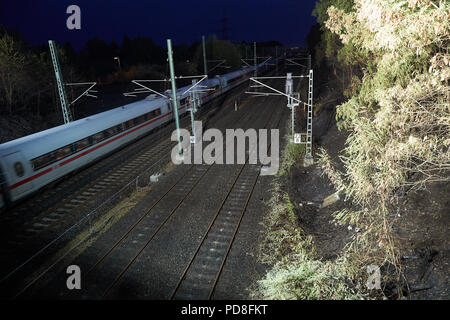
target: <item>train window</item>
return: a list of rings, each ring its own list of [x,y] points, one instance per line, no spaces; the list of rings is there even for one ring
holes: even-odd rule
[[[105,140],[106,139],[114,135],[115,135],[116,131],[115,133],[115,127],[111,127],[113,128],[110,128],[106,130],[103,131],[104,135]]]
[[[66,146],[57,150],[56,151],[56,160],[60,160],[72,154],[71,146]]]
[[[161,109],[156,109],[153,111],[155,116],[157,116],[161,114]]]
[[[104,140],[110,137],[111,135],[109,130],[111,129],[107,129],[102,131],[103,139]]]
[[[168,105],[168,110],[171,111],[172,110],[171,103],[166,104]]]
[[[75,147],[75,152],[78,152],[88,147],[89,145],[89,139],[87,138],[80,140],[74,143]]]
[[[145,120],[145,116],[141,116],[136,118],[135,119],[135,124],[136,126],[143,123]]]
[[[97,134],[92,135],[93,144],[95,144],[103,140],[104,136],[103,137],[103,132],[98,132],[100,133],[95,133]]]
[[[15,162],[14,164],[14,168],[17,176],[20,177],[22,177],[24,174],[24,168],[21,162]]]
[[[44,157],[40,157],[38,158],[37,158],[33,160],[32,159],[32,163],[34,171],[35,171],[41,168],[42,166],[43,168],[43,160],[42,158]]]
[[[47,166],[52,163],[56,161],[56,154],[53,152],[51,152],[47,154],[46,155],[44,159],[44,162],[45,160],[44,166]]]
[[[42,168],[47,166],[52,163],[56,161],[56,157],[54,152],[51,152],[46,154],[32,160],[33,167],[34,171],[36,171]]]
[[[144,122],[145,122],[145,115],[143,115],[134,119],[134,125],[136,126]]]
[[[132,119],[130,120],[129,120],[125,122],[124,123],[124,129],[126,130],[132,127],[133,125],[133,119]]]

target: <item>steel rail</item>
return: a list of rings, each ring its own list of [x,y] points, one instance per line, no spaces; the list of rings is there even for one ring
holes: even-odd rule
[[[197,248],[195,252],[192,256],[188,264],[183,271],[182,275],[180,277],[176,286],[172,292],[170,296],[170,300],[173,300],[176,294],[184,280],[189,270],[190,269],[209,234],[214,224],[222,211],[223,208],[234,188],[248,162],[250,154],[250,151],[246,158],[245,163],[241,167],[238,173],[228,191],[226,195],[209,225],[207,230],[204,234],[200,243]],[[239,222],[239,226],[247,207],[257,181],[260,174],[258,174],[253,184],[252,188],[246,201]],[[231,247],[230,244],[225,257],[224,258],[221,266],[214,281],[214,285],[211,290],[208,299],[209,299],[214,289],[219,275],[220,275],[224,262],[228,256],[229,250]],[[237,232],[237,229],[235,229],[230,243],[231,245]],[[264,127],[267,127],[268,123],[272,120],[271,116],[266,123]]]
[[[216,288],[218,280],[219,279],[226,261],[230,252],[234,241],[242,221],[246,211],[251,198],[254,192],[254,189],[258,180],[260,175],[260,171],[259,171],[254,180],[253,185],[252,183],[252,188],[249,194],[246,202],[242,211],[242,213],[233,233],[232,238],[227,248],[226,254],[225,255],[222,261],[216,276],[210,292],[208,296],[208,300],[211,300],[212,297]],[[284,110],[278,121],[277,126],[280,124]],[[268,148],[269,150],[271,146],[271,142]]]
[[[88,218],[107,202],[116,197],[122,191],[129,186],[129,184],[134,182],[135,178],[132,179],[118,191],[104,202],[98,206],[87,215],[85,216],[63,232],[56,238],[35,253],[24,262],[9,273],[5,277],[0,280],[0,283],[5,281],[21,269],[31,261],[41,254],[60,239],[66,234],[79,225]],[[53,263],[49,266],[41,273],[21,289],[18,293],[14,295],[13,299],[17,298],[21,295],[30,287],[45,275],[49,271],[61,261],[70,253],[88,238],[89,238],[90,234],[89,234],[81,240],[67,251]],[[161,158],[145,170],[148,171],[154,167],[161,162],[165,158]],[[160,140],[161,143],[165,139],[157,139],[155,140]],[[205,113],[206,116],[212,111]],[[145,214],[141,220],[146,216]],[[91,271],[89,269],[88,273]]]
[[[157,228],[153,233],[149,240],[145,244],[132,259],[121,272],[113,281],[103,293],[100,299],[104,299],[108,295],[110,291],[115,285],[123,276],[134,262],[148,246],[154,238],[172,217],[178,209],[192,193],[197,186],[203,178],[210,169],[215,166],[215,162],[214,164],[209,165],[207,169],[194,184],[190,189],[188,193],[179,201],[174,209],[172,209],[170,213]],[[147,216],[150,210],[144,215]],[[144,217],[141,218],[139,222],[143,220]],[[137,223],[133,228],[139,224]],[[152,210],[154,207],[152,205]],[[243,118],[240,119],[243,120]],[[191,166],[194,167],[194,165]],[[125,239],[125,237],[122,238]]]
[[[177,210],[192,193],[192,192],[198,184],[206,174],[210,170],[212,166],[209,166],[202,174],[194,184],[186,195],[177,203],[176,207],[172,209],[170,213],[158,227],[153,233],[149,239],[128,263],[118,276],[116,277],[103,293],[100,299],[102,299],[107,296],[109,292],[128,270],[130,267],[147,247],[163,227],[167,223]],[[146,216],[150,213],[150,209],[139,221],[132,229],[134,229],[137,224]],[[111,253],[114,249],[121,241],[111,250]],[[195,166],[193,165],[190,167],[192,168]],[[174,188],[178,183],[173,186]],[[153,205],[152,209],[155,207]]]

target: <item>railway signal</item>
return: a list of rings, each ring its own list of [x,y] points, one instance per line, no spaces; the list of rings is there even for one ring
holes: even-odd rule
[[[246,93],[258,96],[263,96],[274,95],[285,96],[287,99],[287,107],[291,109],[291,127],[292,133],[291,142],[298,142],[298,135],[295,134],[295,107],[299,106],[302,103],[308,106],[307,117],[307,125],[306,140],[303,142],[301,138],[299,143],[307,145],[306,146],[304,161],[304,165],[307,166],[313,164],[312,147],[312,133],[313,99],[313,72],[312,68],[307,75],[292,76],[292,73],[287,73],[286,77],[279,76],[271,77],[254,77],[249,79],[258,85],[253,87],[263,87],[268,88],[271,92],[246,91]],[[293,91],[293,78],[309,78],[308,87],[308,102],[301,101],[300,94]],[[270,79],[286,79],[285,92],[276,89],[262,82],[263,80],[267,80]]]

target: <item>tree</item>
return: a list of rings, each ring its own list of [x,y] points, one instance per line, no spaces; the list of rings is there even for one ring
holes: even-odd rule
[[[6,111],[9,115],[13,113],[13,108],[16,104],[17,100],[20,99],[23,88],[23,84],[27,79],[25,71],[27,64],[27,57],[21,52],[20,43],[7,33],[5,32],[0,38],[0,82],[2,94],[0,95],[6,104]]]
[[[345,167],[342,172],[333,167],[325,151],[322,152],[322,165],[336,185],[361,210],[336,212],[336,219],[342,223],[350,222],[365,231],[352,247],[366,246],[366,258],[381,263],[387,261],[398,267],[399,259],[390,230],[392,214],[401,195],[413,190],[425,189],[432,182],[449,181],[450,163],[450,124],[449,105],[450,55],[448,50],[450,43],[450,5],[448,1],[410,0],[406,1],[390,0],[321,0],[315,9],[325,34],[321,48],[333,48],[327,55],[333,54],[341,64],[354,66],[360,69],[361,76],[353,78],[350,85],[354,87],[348,101],[337,107],[338,127],[350,131],[342,158]]]
[[[241,63],[241,57],[238,50],[234,44],[229,41],[225,40],[218,40],[216,36],[212,35],[206,42],[206,52],[208,60],[226,60],[226,65],[230,67],[229,71],[240,69]],[[194,56],[194,60],[201,70],[198,70],[199,73],[203,73],[203,54],[202,47],[199,43],[198,47]],[[214,75],[224,73],[222,68],[217,68],[209,75]],[[211,66],[208,67],[211,69]]]
[[[81,51],[80,54],[81,63],[85,70],[84,70],[87,75],[87,78],[100,80],[110,74],[116,71],[116,63],[114,60],[115,53],[113,47],[108,45],[105,41],[100,39],[97,37],[89,40]]]

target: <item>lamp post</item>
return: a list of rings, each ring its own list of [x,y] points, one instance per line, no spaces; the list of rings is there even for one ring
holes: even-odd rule
[[[115,58],[113,59],[118,61],[119,70],[121,70],[121,68],[120,57],[113,57]]]

